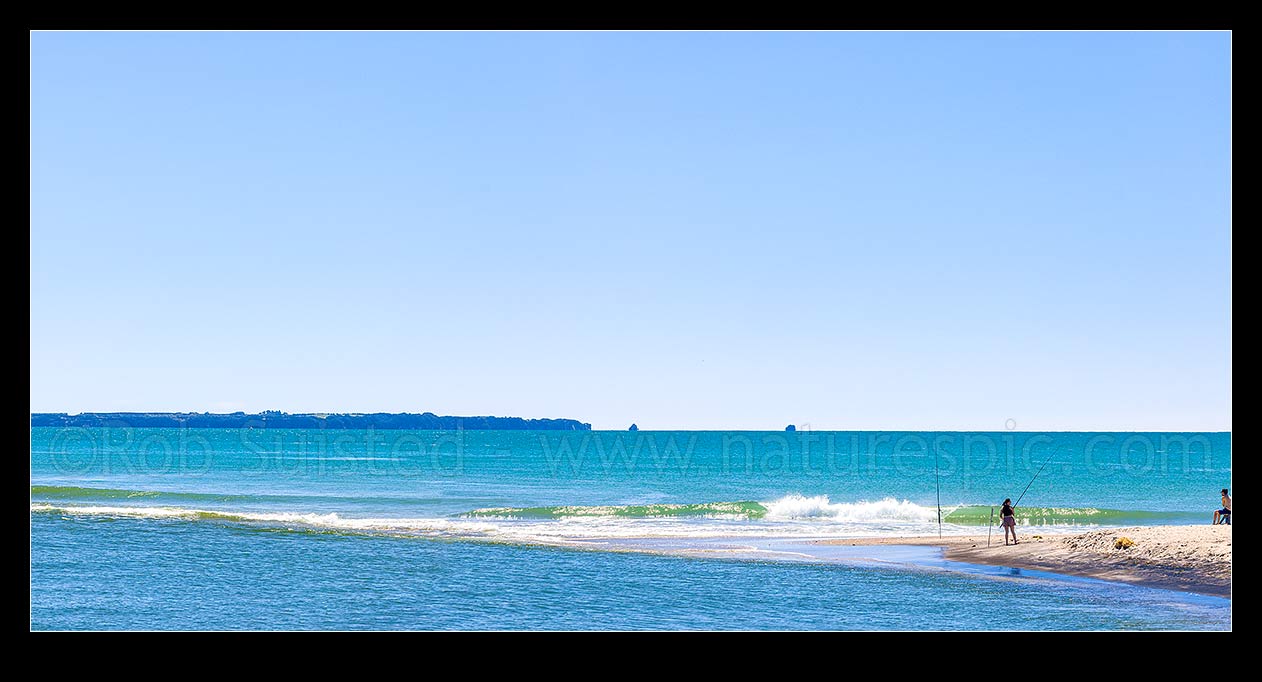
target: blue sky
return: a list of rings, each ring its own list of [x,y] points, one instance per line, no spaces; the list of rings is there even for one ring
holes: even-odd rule
[[[601,428],[779,429],[792,422],[818,429],[1003,429],[1009,419],[1021,430],[1225,430],[1231,428],[1230,249],[1230,34],[1215,33],[257,33],[34,33],[31,37],[31,410],[36,411],[178,410],[399,411],[579,418]]]

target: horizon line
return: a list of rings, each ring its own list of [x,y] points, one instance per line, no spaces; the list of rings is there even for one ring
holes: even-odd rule
[[[480,418],[519,419],[526,421],[571,421],[587,425],[589,431],[612,432],[683,432],[820,433],[852,432],[857,433],[905,432],[1030,434],[1045,433],[1193,433],[1230,434],[1234,429],[1192,430],[1145,429],[1126,428],[1110,429],[1048,429],[1028,430],[1006,429],[932,428],[874,428],[870,427],[813,429],[809,426],[803,427],[797,424],[790,424],[780,428],[756,428],[742,427],[720,428],[651,428],[639,427],[637,422],[633,422],[626,428],[597,428],[579,418],[567,417],[523,417],[488,415],[440,415],[431,411],[417,412],[289,412],[282,410],[266,410],[255,412],[240,410],[230,412],[151,410],[143,411],[31,411],[29,415],[61,415],[74,416],[100,414],[139,415],[206,415],[225,416],[276,413],[292,416],[316,416],[424,415],[428,414],[447,419],[476,419]],[[52,426],[36,427],[28,425],[28,428],[69,428]],[[637,426],[636,431],[631,431],[630,426]],[[145,428],[171,428],[158,426]],[[95,428],[80,426],[72,428]]]

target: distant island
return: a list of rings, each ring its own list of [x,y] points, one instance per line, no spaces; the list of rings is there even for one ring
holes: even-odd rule
[[[420,414],[397,413],[309,413],[291,414],[279,411],[267,411],[257,414],[238,412],[225,414],[203,413],[147,412],[81,413],[72,415],[65,413],[31,413],[31,427],[107,427],[190,428],[233,428],[364,429],[368,428],[402,430],[545,430],[590,431],[592,425],[570,419],[527,419],[516,417],[462,416],[439,416],[428,412]]]

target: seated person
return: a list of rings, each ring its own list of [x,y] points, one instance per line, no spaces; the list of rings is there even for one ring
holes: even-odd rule
[[[1213,526],[1222,523],[1227,525],[1231,525],[1231,499],[1228,493],[1228,489],[1222,489],[1221,494],[1221,498],[1222,508],[1214,512]]]

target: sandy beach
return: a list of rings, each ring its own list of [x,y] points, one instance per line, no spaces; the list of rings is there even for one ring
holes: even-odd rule
[[[823,540],[819,544],[862,546],[869,545],[932,545],[944,547],[946,559],[973,563],[1032,569],[1226,597],[1231,595],[1231,526],[1200,525],[1135,527],[1097,530],[1079,534],[1065,535],[1040,534],[1037,529],[1018,529],[1019,544],[1004,546],[1001,529],[996,529],[987,548],[987,534],[962,536]],[[1135,544],[1123,550],[1114,546],[1119,538],[1128,538]]]

